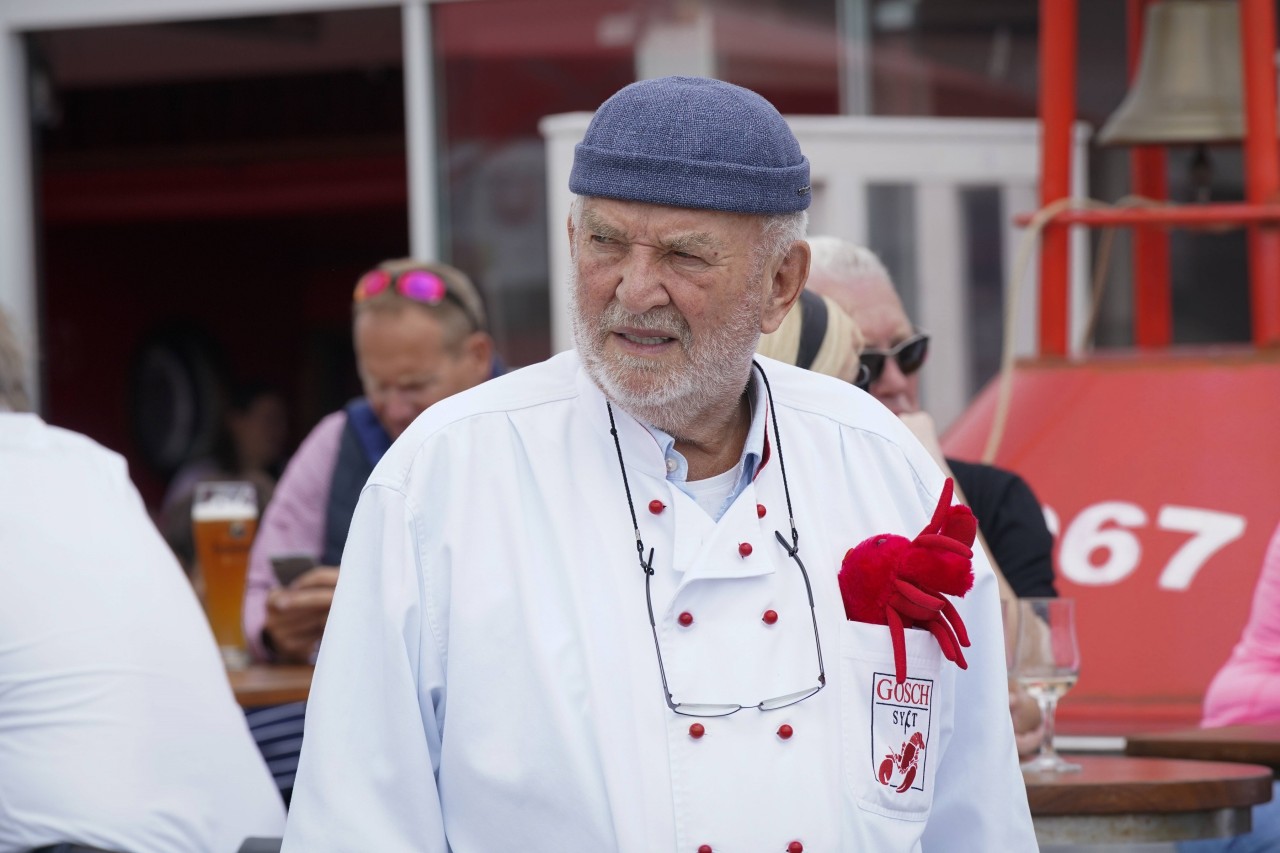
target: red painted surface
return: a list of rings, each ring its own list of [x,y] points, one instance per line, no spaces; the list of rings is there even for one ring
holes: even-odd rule
[[[1255,204],[1280,200],[1280,143],[1277,139],[1275,56],[1276,50],[1276,14],[1273,0],[1240,0],[1241,35],[1247,136],[1245,142],[1246,199]],[[1280,346],[1280,224],[1254,225],[1249,230],[1249,249],[1253,338],[1258,346]]]
[[[1244,624],[1267,540],[1280,518],[1280,354],[1243,350],[1132,352],[1075,363],[1026,363],[1016,367],[1009,420],[995,463],[1021,473],[1060,522],[1055,551],[1059,593],[1077,598],[1082,664],[1079,684],[1064,699],[1065,718],[1147,717],[1154,721],[1194,722],[1207,683],[1227,658]],[[977,460],[986,442],[997,395],[994,382],[946,435],[947,455]],[[1189,515],[1196,525],[1219,528],[1243,521],[1243,533],[1197,560],[1192,551],[1206,540],[1185,529]],[[1183,589],[1167,588],[1176,556],[1198,569]],[[1099,522],[1091,533],[1090,514]]]
[[[1134,248],[1131,272],[1134,278],[1135,342],[1139,347],[1164,347],[1171,344],[1173,327],[1169,234],[1153,228],[1138,228],[1133,235]],[[1135,146],[1130,150],[1131,192],[1140,197],[1160,201],[1168,199],[1167,158],[1165,148],[1157,146]],[[1127,7],[1127,55],[1130,87],[1134,84],[1141,59],[1146,9],[1152,5],[1152,0],[1129,0]]]
[[[1040,73],[1041,173],[1040,202],[1042,207],[1071,195],[1071,137],[1076,105],[1077,3],[1073,0],[1040,0]],[[1039,347],[1042,355],[1061,356],[1067,353],[1069,307],[1068,303],[1069,255],[1068,227],[1055,222],[1044,227],[1040,249]]]

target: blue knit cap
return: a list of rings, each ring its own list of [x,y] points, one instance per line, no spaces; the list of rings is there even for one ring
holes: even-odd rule
[[[754,92],[719,80],[689,77],[666,77],[633,83],[614,94],[596,111],[583,140],[577,147],[568,188],[575,194],[675,206],[753,214],[776,214],[804,210],[810,205],[809,164],[787,123],[769,102]]]

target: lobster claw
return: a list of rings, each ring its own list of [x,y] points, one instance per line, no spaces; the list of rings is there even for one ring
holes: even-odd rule
[[[898,577],[893,583],[895,590],[888,603],[886,613],[895,659],[895,677],[898,684],[906,680],[906,656],[904,626],[908,625],[924,627],[931,632],[938,642],[944,656],[962,669],[967,669],[967,663],[960,648],[970,646],[967,630],[958,612],[952,603],[944,597],[932,595]]]

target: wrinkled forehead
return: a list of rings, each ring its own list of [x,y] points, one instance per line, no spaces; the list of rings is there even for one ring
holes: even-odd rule
[[[583,201],[581,223],[587,233],[603,235],[628,242],[642,242],[678,247],[724,250],[753,245],[761,236],[764,220],[762,216],[719,211],[676,207],[639,202],[587,197]]]

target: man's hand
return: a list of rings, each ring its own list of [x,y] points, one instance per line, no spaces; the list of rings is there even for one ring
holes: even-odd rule
[[[1018,756],[1025,759],[1033,756],[1038,750],[1044,738],[1043,721],[1038,703],[1015,680],[1009,679],[1009,705],[1013,723]]]
[[[277,587],[269,592],[264,630],[279,660],[283,662],[309,662],[323,633],[339,573],[338,567],[319,566],[302,574],[287,587]]]

